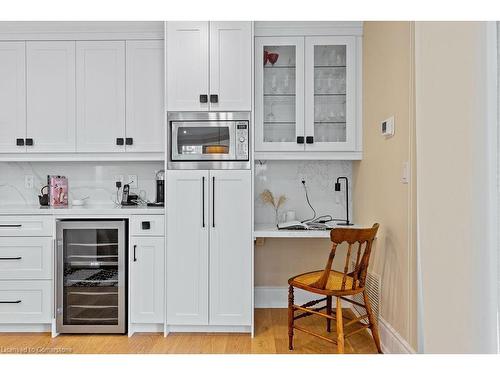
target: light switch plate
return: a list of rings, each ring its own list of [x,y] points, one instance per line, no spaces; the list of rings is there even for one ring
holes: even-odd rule
[[[402,168],[401,183],[406,184],[408,184],[410,179],[409,173],[410,175],[409,167],[409,163],[410,162],[406,161],[404,162],[403,163]]]
[[[382,135],[388,138],[393,136],[395,131],[395,125],[394,116],[391,116],[391,117],[381,122],[381,131]]]

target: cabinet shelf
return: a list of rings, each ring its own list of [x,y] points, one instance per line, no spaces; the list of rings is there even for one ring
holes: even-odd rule
[[[287,65],[289,66],[285,65],[281,65],[283,66],[264,66],[264,69],[273,69],[280,68],[291,69],[295,69],[296,67],[297,66]]]
[[[283,124],[294,124],[297,122],[293,121],[265,121],[262,123],[267,124],[272,124],[270,125],[278,124],[276,125]]]
[[[346,65],[315,65],[314,68],[346,68]]]
[[[346,93],[314,93],[314,96],[346,96]]]
[[[277,94],[272,93],[274,94],[265,94],[262,96],[267,97],[292,97],[297,95],[295,94],[281,94],[275,93]]]
[[[314,121],[314,124],[327,124],[340,125],[344,125],[347,123],[344,121]]]

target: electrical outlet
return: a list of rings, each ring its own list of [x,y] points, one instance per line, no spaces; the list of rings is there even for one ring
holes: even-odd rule
[[[134,188],[134,189],[138,187],[137,175],[128,175],[128,180],[127,182],[130,186],[130,188]]]
[[[114,182],[118,181],[121,182],[121,183],[123,187],[124,177],[123,175],[115,175],[114,178]]]
[[[32,189],[34,186],[34,176],[32,175],[25,175],[25,188],[30,189]]]

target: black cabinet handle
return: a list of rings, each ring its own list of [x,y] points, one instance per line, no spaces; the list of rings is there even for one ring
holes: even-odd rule
[[[0,260],[20,260],[23,258],[20,256],[16,257],[0,257]]]
[[[123,146],[124,144],[124,139],[122,138],[116,138],[116,145]]]
[[[23,138],[17,138],[16,141],[16,145],[19,146],[24,146],[25,144],[25,142]]]
[[[199,97],[200,104],[201,103],[207,103],[208,101],[208,95],[202,94]]]
[[[26,146],[33,146],[34,142],[32,138],[26,138],[25,141]]]
[[[18,304],[22,302],[22,300],[16,300],[12,301],[0,301],[0,304]]]
[[[125,144],[128,145],[132,145],[133,143],[133,138],[125,138]]]
[[[215,177],[212,177],[212,205],[213,203],[212,212],[212,227],[215,228]]]
[[[218,103],[218,95],[216,94],[211,94],[210,97],[210,103]]]
[[[311,144],[314,143],[314,137],[312,136],[307,136],[306,138],[306,142],[307,144]]]
[[[303,144],[304,142],[304,137],[302,136],[297,136],[297,141],[296,139],[297,144]]]
[[[136,262],[137,260],[136,255],[136,251],[137,245],[134,245],[133,248],[133,261]]]
[[[150,230],[151,228],[151,226],[150,221],[145,221],[141,222],[142,231],[143,230]]]
[[[0,224],[0,228],[18,228],[22,227],[22,224]]]
[[[202,228],[205,228],[205,208],[204,210],[205,204],[205,178],[203,175],[202,180]]]

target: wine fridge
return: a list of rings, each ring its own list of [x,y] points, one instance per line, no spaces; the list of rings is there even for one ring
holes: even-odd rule
[[[126,279],[125,260],[125,220],[80,221],[64,220],[57,223],[57,289],[56,324],[58,333],[125,333],[125,283]]]

